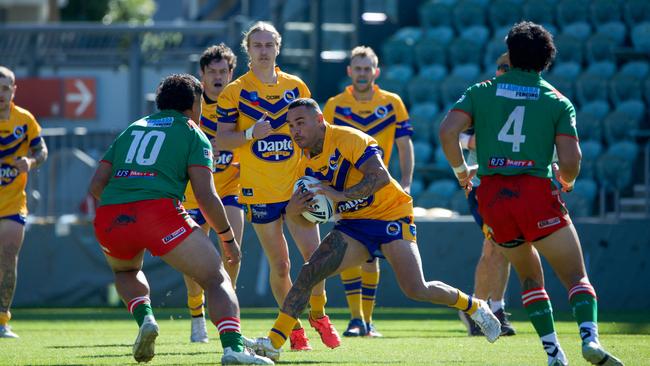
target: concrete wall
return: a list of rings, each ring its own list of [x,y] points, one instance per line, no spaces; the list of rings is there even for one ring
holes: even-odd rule
[[[18,283],[14,306],[107,306],[107,289],[112,282],[112,275],[94,238],[92,226],[88,224],[74,224],[66,233],[65,226],[33,225],[29,227],[20,257]],[[630,221],[618,223],[577,223],[577,228],[581,237],[587,269],[599,296],[599,304],[602,309],[650,309],[650,296],[648,296],[650,245],[649,221]],[[482,238],[474,223],[453,221],[447,222],[418,222],[419,245],[426,279],[444,281],[468,292],[472,291],[474,268],[480,253]],[[244,256],[237,292],[242,306],[276,306],[267,282],[268,266],[251,226],[247,224],[243,250]],[[146,254],[145,270],[152,288],[152,301],[155,306],[185,306],[185,291],[181,276],[161,261]],[[378,293],[377,306],[427,306],[407,299],[401,293],[388,264],[382,260],[382,278]],[[545,270],[547,281],[546,288],[557,310],[568,309],[567,294],[547,264]],[[331,278],[327,285],[329,306],[346,306],[343,289],[338,278]],[[520,289],[513,270],[506,299],[510,307],[520,307]],[[292,272],[296,275],[302,262],[294,245],[290,244],[293,265]],[[329,226],[323,226],[322,232],[327,233]]]

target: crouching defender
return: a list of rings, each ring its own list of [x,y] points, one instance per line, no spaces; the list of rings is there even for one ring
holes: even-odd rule
[[[369,259],[386,258],[392,267],[402,291],[411,299],[445,305],[467,312],[480,327],[490,342],[494,342],[500,335],[500,324],[485,302],[467,295],[457,289],[439,281],[425,281],[416,240],[416,230],[413,219],[412,199],[389,174],[382,161],[376,141],[368,135],[355,129],[331,125],[324,121],[322,113],[314,100],[306,98],[294,100],[288,107],[287,120],[293,140],[304,151],[297,173],[315,177],[323,183],[317,186],[316,194],[324,194],[334,201],[341,218],[302,268],[283,304],[279,315],[267,337],[244,341],[248,346],[274,360],[278,360],[281,347],[285,342],[299,316],[308,304],[311,290],[319,282],[352,266],[359,266]],[[287,207],[287,214],[303,225],[314,225],[301,217],[302,211],[309,210],[314,192],[295,192]]]

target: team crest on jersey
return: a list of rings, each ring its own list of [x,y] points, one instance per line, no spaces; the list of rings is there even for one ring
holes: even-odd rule
[[[284,98],[285,102],[289,103],[296,99],[296,96],[293,90],[286,90],[283,95],[283,100]]]
[[[250,100],[253,105],[259,105],[259,96],[257,92],[255,91],[251,91],[249,94],[249,96]]]
[[[386,234],[393,236],[396,236],[400,234],[401,232],[401,227],[400,223],[396,222],[389,222],[386,227]]]
[[[375,109],[374,113],[376,117],[381,118],[385,117],[388,113],[388,108],[385,106],[379,106]]]
[[[329,158],[328,166],[331,171],[336,170],[338,167],[339,155],[338,157],[336,153],[333,153]]]
[[[13,134],[16,139],[21,138],[25,133],[25,126],[16,126],[14,129]]]
[[[374,200],[374,195],[360,199],[353,200],[347,201],[342,201],[337,204],[337,212],[341,213],[348,212],[355,212],[360,210],[371,205]]]
[[[233,159],[234,154],[230,151],[220,151],[219,150],[218,155],[215,156],[214,163],[213,172],[217,173],[223,171],[229,167]]]
[[[274,134],[276,135],[271,135],[263,139],[256,140],[251,146],[252,151],[255,156],[265,161],[274,162],[278,162],[290,159],[294,152],[293,143],[290,136],[282,134]]]
[[[2,163],[4,164],[0,164],[0,186],[5,186],[11,184],[19,174],[18,169],[12,165],[6,164]]]

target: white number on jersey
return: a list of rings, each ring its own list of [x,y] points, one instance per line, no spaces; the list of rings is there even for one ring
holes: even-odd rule
[[[525,111],[525,106],[517,106],[509,116],[507,120],[501,129],[498,134],[498,140],[503,142],[512,143],[512,152],[520,152],[520,144],[524,143],[526,139],[526,136],[521,134],[522,130]],[[513,133],[509,134],[510,128],[513,128]]]
[[[127,163],[132,163],[134,158],[137,164],[146,166],[149,165],[153,165],[156,161],[166,136],[164,132],[155,130],[147,132],[135,130],[131,135],[135,137],[129,148],[125,161]],[[146,158],[145,155],[147,149],[152,140],[153,138],[153,147]]]

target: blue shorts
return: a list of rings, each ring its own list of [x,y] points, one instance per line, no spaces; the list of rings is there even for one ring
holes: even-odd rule
[[[286,213],[285,209],[289,201],[284,201],[282,202],[263,204],[243,204],[247,222],[248,221],[255,224],[264,224],[273,222],[281,218]]]
[[[478,201],[476,197],[476,187],[469,192],[467,199],[468,205],[471,213],[476,223],[479,227],[487,239],[491,239],[491,235],[489,233],[489,229],[484,223],[483,219],[479,212],[478,205]]]
[[[199,208],[192,209],[185,209],[189,215],[198,225],[203,226],[207,222],[204,216]],[[239,204],[237,195],[230,195],[221,198],[221,201],[224,206],[232,206],[243,210],[243,205]]]
[[[26,223],[26,217],[22,215],[18,214],[14,214],[16,215],[11,215],[0,217],[0,220],[9,220],[14,221],[22,225],[25,225]]]
[[[416,242],[416,227],[412,216],[393,221],[387,221],[368,219],[344,219],[337,221],[333,229],[342,232],[363,244],[366,248],[371,256],[369,260],[374,260],[374,258],[385,258],[381,251],[381,245],[397,240],[406,240]]]

